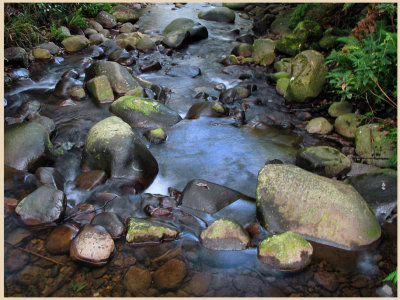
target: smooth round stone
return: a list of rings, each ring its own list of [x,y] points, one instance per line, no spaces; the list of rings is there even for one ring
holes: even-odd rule
[[[101,266],[105,265],[108,261],[115,248],[114,242],[111,236],[104,227],[97,225],[85,225],[78,235],[74,238],[71,244],[70,251],[70,255],[72,259],[76,261],[85,263],[89,265],[96,266]]]
[[[306,127],[306,131],[311,134],[315,133],[320,134],[326,134],[330,133],[333,129],[333,125],[329,123],[330,122],[326,119],[322,117],[318,117],[311,120],[309,122]]]
[[[149,270],[140,268],[135,266],[131,266],[126,273],[124,283],[129,292],[136,296],[137,295],[142,291],[146,290],[151,286],[152,278],[151,274],[150,274]]]
[[[54,254],[63,254],[69,252],[70,246],[72,240],[77,234],[79,230],[75,225],[71,224],[65,224],[55,228],[52,232],[51,232],[47,238],[46,249],[50,252]]]
[[[153,275],[154,282],[156,287],[161,290],[168,289],[172,289],[176,288],[181,284],[183,280],[186,275],[186,266],[184,262],[177,259],[172,259],[160,267]]]
[[[328,110],[328,114],[332,117],[338,117],[344,114],[351,113],[352,111],[352,104],[349,102],[346,101],[342,102],[335,102],[331,104]]]
[[[99,225],[103,226],[112,237],[113,239],[118,238],[123,235],[124,229],[124,224],[116,214],[111,212],[104,212],[97,215],[92,219],[91,224],[94,225]]]

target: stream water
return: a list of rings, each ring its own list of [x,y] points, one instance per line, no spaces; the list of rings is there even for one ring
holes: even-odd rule
[[[205,226],[220,217],[230,217],[245,226],[256,222],[255,202],[240,200],[213,215],[177,208],[165,221],[180,229],[181,233],[176,241],[136,248],[128,247],[123,237],[116,241],[116,251],[110,262],[102,268],[92,268],[75,263],[66,255],[53,255],[45,251],[44,243],[52,229],[33,230],[22,226],[14,214],[5,214],[5,241],[19,241],[19,247],[33,250],[64,265],[60,265],[5,245],[5,296],[134,296],[125,288],[124,277],[130,266],[135,265],[153,272],[170,259],[178,258],[185,263],[187,273],[180,287],[171,291],[160,290],[152,285],[142,296],[375,296],[385,274],[392,271],[397,263],[397,239],[396,222],[383,224],[381,241],[362,251],[346,251],[314,243],[314,257],[310,266],[303,271],[291,274],[275,272],[267,269],[257,259],[256,246],[244,251],[210,251],[200,247],[198,235]],[[188,182],[197,178],[223,185],[254,198],[258,172],[268,160],[278,159],[286,163],[294,163],[296,152],[300,147],[325,143],[297,130],[259,122],[256,116],[244,126],[236,126],[233,117],[221,118],[202,117],[195,120],[184,120],[167,130],[168,140],[160,145],[147,145],[159,164],[159,174],[143,194],[135,195],[128,193],[121,195],[119,203],[107,206],[106,211],[114,211],[123,217],[143,215],[139,211],[147,193],[167,195],[169,186],[182,191]],[[184,17],[198,21],[207,27],[209,34],[208,38],[197,42],[168,56],[157,51],[147,54],[141,54],[132,69],[139,77],[170,89],[166,103],[184,118],[190,107],[199,100],[195,96],[203,90],[211,96],[219,97],[219,92],[213,88],[222,82],[227,88],[240,84],[252,84],[258,87],[251,95],[264,105],[252,107],[254,115],[275,114],[277,120],[298,122],[295,115],[286,110],[283,97],[277,95],[273,86],[268,85],[264,68],[252,68],[252,78],[241,80],[236,76],[220,72],[224,66],[218,62],[233,49],[238,34],[233,30],[239,30],[241,34],[251,33],[252,22],[237,16],[235,24],[211,22],[197,19],[197,14],[216,4],[191,3],[176,9],[173,4],[152,4],[143,9],[138,24],[141,32],[158,35],[174,19]],[[54,120],[57,130],[52,139],[53,144],[68,150],[51,165],[61,171],[66,180],[65,193],[68,200],[67,216],[80,203],[92,203],[97,206],[96,197],[101,193],[120,193],[109,181],[89,191],[77,190],[73,181],[81,172],[80,166],[82,151],[88,130],[97,122],[112,115],[106,105],[98,106],[92,99],[76,102],[74,106],[59,107],[60,101],[51,95],[55,85],[67,69],[79,70],[82,79],[92,60],[83,53],[60,57],[49,64],[36,62],[30,66],[30,78],[19,81],[5,89],[5,116],[16,116],[18,107],[24,102],[38,100],[41,104],[41,114]],[[201,69],[201,75],[194,78],[166,76],[165,71],[173,65],[196,66]],[[159,61],[163,67],[159,71],[141,74],[138,67],[147,60]],[[36,267],[33,274],[21,274],[26,266]],[[19,194],[18,185],[6,196]],[[79,292],[73,284],[87,284]],[[7,268],[13,264],[23,264],[23,266]],[[260,239],[270,234],[264,230]],[[24,279],[39,276],[40,280]],[[54,285],[55,290],[46,294]]]

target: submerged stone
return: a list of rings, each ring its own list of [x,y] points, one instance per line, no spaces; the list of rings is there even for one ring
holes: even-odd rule
[[[222,103],[218,101],[204,101],[206,102],[196,103],[189,109],[185,118],[188,119],[195,119],[201,117],[199,116],[220,117],[225,116],[227,115],[229,111],[227,107]]]
[[[72,224],[67,223],[57,227],[54,229],[52,231],[47,238],[46,245],[46,249],[51,253],[56,254],[60,254],[69,253],[71,241],[78,234],[79,228]]]
[[[352,249],[368,245],[380,238],[381,229],[375,215],[359,193],[352,187],[341,182],[314,174],[292,165],[277,165],[269,164],[260,170],[258,177],[257,192],[257,213],[264,227],[272,233],[278,233],[290,230],[324,243],[328,243],[341,248]]]
[[[124,225],[120,218],[119,218],[117,214],[110,212],[102,212],[94,217],[91,222],[92,225],[99,225],[103,226],[112,237],[113,239],[121,237],[124,231]]]
[[[166,75],[168,75],[174,77],[187,77],[194,78],[202,74],[200,68],[191,66],[173,66],[173,67],[167,70]]]
[[[161,223],[151,220],[135,218],[130,218],[128,222],[128,227],[127,231],[126,238],[127,243],[132,243],[159,242],[163,240],[170,240],[175,239],[178,235],[178,231],[171,227]]]
[[[248,234],[241,225],[233,221],[226,219],[220,219],[213,222],[210,226],[203,230],[200,236],[201,242],[203,246],[209,249],[216,250],[244,250],[249,246],[250,242],[250,238]]]
[[[76,185],[77,189],[86,190],[90,190],[99,185],[103,184],[106,180],[107,178],[107,174],[102,170],[93,170],[91,171],[85,172],[79,175],[75,178],[74,182]]]
[[[186,266],[184,262],[175,258],[170,260],[164,264],[155,272],[153,276],[154,282],[156,287],[161,290],[170,289],[174,289],[178,287],[182,282],[186,275]]]
[[[65,179],[64,177],[57,169],[49,167],[41,167],[37,169],[35,174],[39,182],[42,184],[52,185],[55,188],[59,190],[64,190]]]
[[[126,287],[129,292],[136,296],[139,296],[141,292],[142,292],[148,289],[151,285],[152,281],[152,277],[150,271],[136,266],[131,266],[128,270],[125,275],[124,282]]]
[[[312,245],[299,234],[291,231],[286,232],[268,237],[259,244],[257,249],[258,256],[261,261],[274,269],[282,271],[297,271],[303,269],[310,264],[313,251]]]

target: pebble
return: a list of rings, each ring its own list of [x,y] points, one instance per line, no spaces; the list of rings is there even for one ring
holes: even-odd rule
[[[172,259],[163,265],[154,273],[153,277],[155,286],[162,290],[163,289],[172,289],[178,287],[181,283],[186,275],[186,266],[184,262],[177,259]]]

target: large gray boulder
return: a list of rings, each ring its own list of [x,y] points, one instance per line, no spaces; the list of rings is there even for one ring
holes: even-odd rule
[[[269,164],[259,171],[257,189],[257,212],[260,220],[267,230],[273,233],[279,233],[289,230],[306,236],[316,241],[347,249],[352,249],[368,245],[379,239],[382,231],[373,212],[358,192],[352,187],[343,183],[314,174],[292,165],[276,164]]]
[[[235,12],[232,10],[226,7],[218,7],[207,11],[201,12],[198,15],[199,18],[204,19],[210,21],[225,22],[230,23],[234,23],[235,19]]]
[[[162,33],[165,37],[162,41],[162,43],[171,48],[178,48],[190,42],[203,39],[208,37],[208,33],[207,28],[199,23],[187,18],[179,18],[176,19],[166,26]]]
[[[322,54],[313,50],[306,50],[295,56],[291,62],[291,73],[292,77],[289,84],[286,95],[286,99],[290,102],[298,102],[302,103],[310,101],[317,97],[322,90],[328,70],[325,64],[325,60]]]
[[[82,167],[84,171],[93,170],[103,170],[107,172],[112,179],[116,179],[121,178],[125,180],[129,180],[137,190],[142,190],[146,188],[151,184],[158,172],[158,166],[157,162],[138,135],[134,133],[132,129],[129,125],[119,118],[114,116],[104,119],[93,126],[88,133],[82,159]]]
[[[153,129],[158,128],[166,128],[172,126],[182,120],[178,113],[169,108],[169,107],[162,104],[157,101],[147,98],[143,98],[134,96],[122,96],[111,104],[110,109],[111,112],[119,117],[133,127],[149,128]]]

